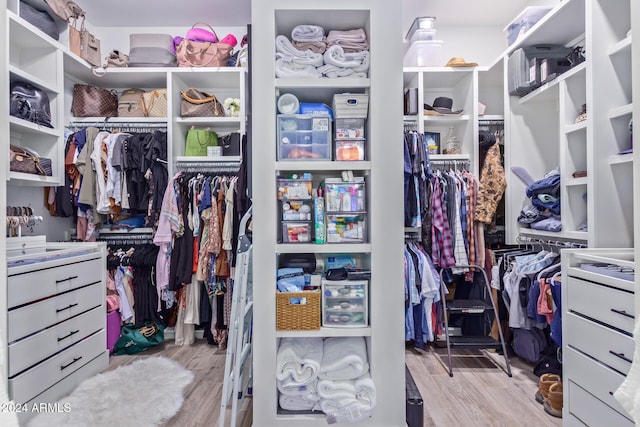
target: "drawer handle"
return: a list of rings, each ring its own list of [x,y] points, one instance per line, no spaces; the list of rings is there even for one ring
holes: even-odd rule
[[[612,350],[609,350],[609,353],[629,363],[632,363],[632,360],[628,358],[623,354],[625,353],[617,353]]]
[[[61,365],[61,370],[63,370],[67,368],[72,365],[78,361],[82,359],[82,356],[78,356],[80,357],[74,357],[73,361],[72,361],[65,365]]]
[[[57,338],[58,342],[59,342],[74,335],[74,334],[79,333],[80,330],[76,330],[71,332],[67,335],[66,336]]]
[[[628,313],[624,310],[619,310],[611,308],[610,310],[615,313],[633,319],[635,319],[635,316]]]
[[[74,303],[64,308],[58,309],[56,309],[56,313],[59,313],[66,310],[78,305],[78,303]]]
[[[65,279],[56,280],[56,284],[62,283],[63,282],[72,280],[78,278],[77,274],[76,276],[72,276]]]

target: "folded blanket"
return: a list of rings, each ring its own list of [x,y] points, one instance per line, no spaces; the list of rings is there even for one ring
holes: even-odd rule
[[[370,58],[369,51],[354,52],[352,53],[347,52],[340,46],[335,45],[328,48],[323,55],[325,64],[343,68],[352,68],[356,72],[367,72],[370,64]]]
[[[296,41],[303,42],[315,42],[322,41],[325,35],[324,28],[316,25],[309,25],[303,24],[294,27],[291,34],[291,38]]]
[[[370,49],[364,29],[357,29],[344,31],[334,30],[330,31],[327,37],[327,42],[328,46],[338,45],[344,48],[348,52],[357,52]]]
[[[285,77],[302,77],[317,78],[322,76],[320,72],[312,65],[307,65],[301,66],[293,62],[287,61],[283,59],[277,59],[275,65],[276,77],[280,78]]]
[[[279,403],[281,408],[286,410],[297,411],[320,410],[320,406],[318,401],[310,401],[299,397],[280,394],[279,399]]]
[[[290,387],[304,385],[312,383],[316,378],[321,365],[323,354],[323,340],[319,337],[310,337],[306,338],[283,338],[281,339],[276,358],[277,365],[276,370],[276,376],[277,380],[283,382],[284,387]]]
[[[356,399],[356,389],[354,380],[320,380],[318,383],[318,394],[323,399],[333,400]]]
[[[317,401],[321,398],[318,392],[318,380],[314,379],[311,383],[303,385],[296,385],[287,380],[283,381],[277,381],[277,387],[281,394],[295,397],[309,401]]]
[[[361,78],[367,78],[367,72],[357,72],[352,68],[343,68],[332,65],[325,64],[321,67],[317,68],[318,73],[325,77],[334,78],[344,77]]]
[[[376,399],[376,390],[375,385],[369,373],[367,373],[355,381],[355,387],[356,399],[360,402],[366,405],[371,408],[375,407],[377,402]]]
[[[633,336],[635,341],[635,347],[633,361],[631,365],[627,376],[614,393],[614,397],[620,404],[629,413],[636,424],[640,423],[640,320],[637,320],[634,326]]]
[[[278,35],[275,40],[276,48],[276,59],[283,59],[301,66],[311,65],[315,67],[323,66],[324,61],[323,54],[316,53],[308,49],[303,51],[297,49],[286,36]]]
[[[324,37],[322,41],[312,42],[306,42],[292,41],[292,45],[296,47],[299,50],[305,50],[309,49],[316,53],[323,54],[326,50],[327,46],[326,39]]]
[[[364,337],[333,337],[324,339],[324,346],[321,367],[318,373],[319,379],[345,380],[358,378],[369,371],[366,343]]]
[[[332,418],[337,422],[356,422],[361,421],[370,417],[373,409],[355,399],[321,399],[319,405],[322,411],[327,415],[328,421]]]

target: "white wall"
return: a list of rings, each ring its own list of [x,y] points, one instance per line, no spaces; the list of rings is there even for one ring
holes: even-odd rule
[[[468,62],[475,62],[482,66],[487,66],[492,64],[507,47],[507,39],[501,28],[489,26],[448,26],[437,30],[437,39],[444,41],[443,52],[442,57],[445,62],[444,66],[449,59],[453,57],[462,57]]]

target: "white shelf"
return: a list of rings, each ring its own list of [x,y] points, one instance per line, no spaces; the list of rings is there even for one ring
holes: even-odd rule
[[[588,119],[582,121],[578,123],[571,124],[566,126],[564,130],[565,134],[569,134],[580,131],[585,130],[586,130],[588,121]]]
[[[566,180],[565,184],[567,187],[572,186],[576,186],[587,185],[587,177],[581,177],[579,178],[571,178]]]
[[[279,171],[332,171],[355,170],[367,171],[371,169],[371,161],[278,161],[276,164],[276,170]]]
[[[275,88],[307,88],[311,87],[318,88],[368,88],[370,85],[370,78],[352,78],[346,77],[344,78],[275,78]]]
[[[213,164],[217,163],[238,162],[238,163],[242,160],[241,156],[211,156],[213,157],[205,156],[176,156],[176,162],[179,163],[183,162],[184,163],[188,162],[197,163],[209,163]]]
[[[418,115],[406,115],[404,116],[403,117],[403,121],[418,121],[418,119],[422,116]]]
[[[544,84],[538,88],[526,95],[520,98],[519,103],[523,104],[532,100],[540,98],[542,94],[548,93],[549,90],[557,86],[560,82],[571,78],[577,75],[577,74],[586,72],[586,61],[585,61],[568,71],[562,74],[553,80],[549,82]],[[574,0],[575,4],[576,0]]]
[[[147,227],[142,228],[122,229],[111,230],[107,228],[103,228],[99,230],[100,235],[117,235],[140,234],[153,234],[153,228]]]
[[[431,116],[424,116],[424,121],[427,122],[464,122],[470,120],[470,115],[462,114],[464,115],[453,115]]]
[[[72,117],[70,122],[77,123],[92,123],[96,122],[117,123],[121,123],[125,124],[132,123],[167,123],[168,118],[164,117],[107,117],[109,118],[101,117]]]
[[[468,154],[432,154],[434,155],[429,155],[429,159],[432,160],[448,161],[455,160],[470,160],[470,155]]]
[[[609,112],[609,117],[610,119],[621,118],[627,116],[631,116],[633,109],[633,104],[629,104],[625,105],[611,109]]]
[[[292,243],[286,244],[276,244],[276,253],[282,254],[285,253],[359,253],[367,253],[371,252],[371,243],[357,244],[353,243],[337,244],[304,244]]]
[[[324,327],[319,330],[307,331],[276,331],[276,337],[280,338],[285,337],[341,337],[364,336],[371,336],[371,327],[349,328],[330,328]]]
[[[587,241],[588,239],[588,232],[586,231],[564,231],[563,233],[565,237],[569,239]]]
[[[614,56],[620,54],[631,54],[632,39],[632,35],[628,35],[630,36],[626,37],[613,45],[609,52],[609,57]]]
[[[32,174],[17,172],[10,171],[7,176],[8,180],[10,184],[29,185],[39,186],[43,184],[49,184],[46,186],[57,186],[62,184],[56,176],[47,176]]]
[[[13,65],[8,65],[9,70],[10,74],[17,76],[21,80],[25,80],[42,89],[48,92],[55,93],[55,94],[59,93],[58,89],[50,84],[28,72],[25,71]]]
[[[629,154],[624,154],[620,155],[620,154],[610,156],[609,159],[609,164],[612,165],[629,164],[633,164],[634,159],[633,158],[633,153],[627,153]]]
[[[202,125],[231,124],[237,124],[239,125],[242,121],[240,117],[178,117],[175,122],[182,124]]]
[[[588,240],[588,232],[569,231],[565,231],[555,232],[525,228],[519,227],[519,234],[533,236],[540,236],[547,237],[555,239],[568,239],[585,241]]]
[[[15,117],[9,115],[9,119],[10,127],[11,131],[16,131],[21,133],[25,133],[45,135],[59,137],[60,133],[58,130],[39,125],[35,123]]]
[[[478,120],[482,125],[482,122],[487,121],[504,121],[505,118],[504,115],[480,115],[478,116]]]

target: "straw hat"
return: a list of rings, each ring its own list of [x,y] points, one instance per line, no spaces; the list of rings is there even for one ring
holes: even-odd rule
[[[445,66],[448,67],[475,67],[479,65],[476,63],[467,63],[464,58],[460,57],[454,57],[449,60]]]

